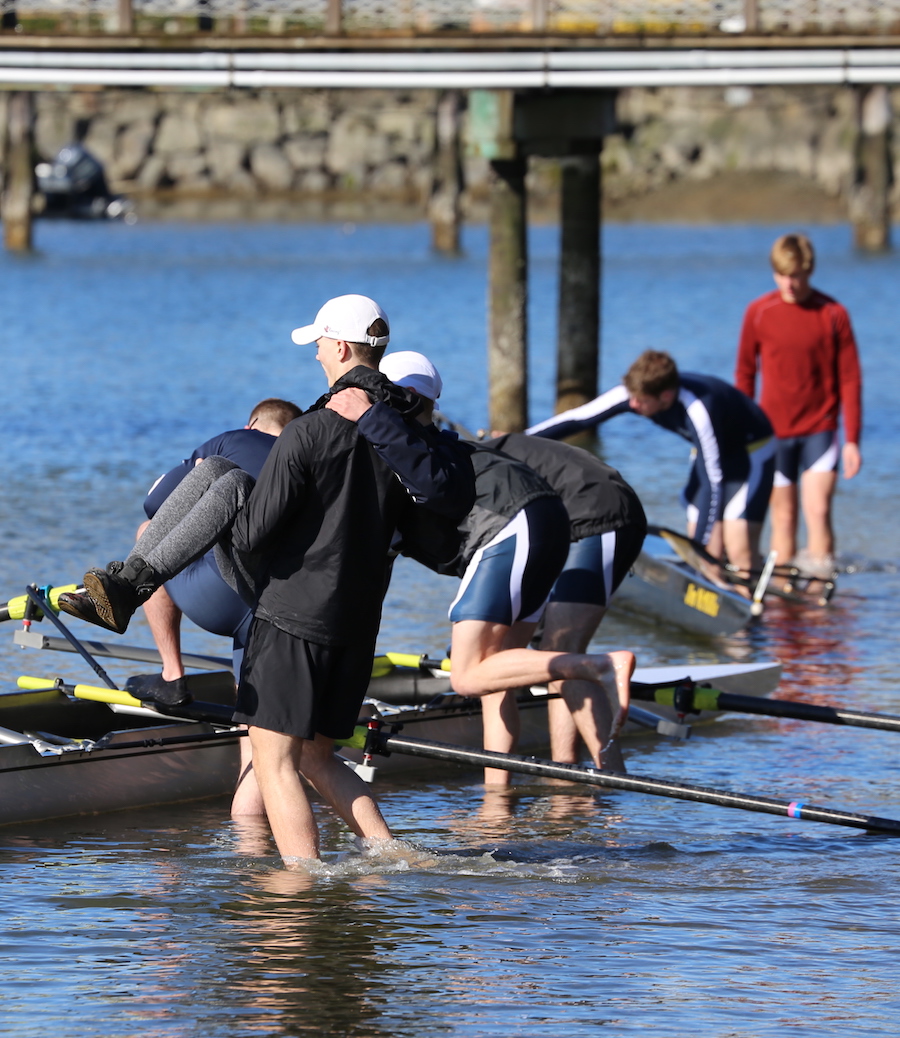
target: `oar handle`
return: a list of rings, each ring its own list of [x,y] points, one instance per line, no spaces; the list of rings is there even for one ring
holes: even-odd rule
[[[194,701],[175,707],[163,706],[155,703],[142,701],[121,690],[85,685],[72,685],[64,683],[61,679],[52,680],[26,676],[18,678],[17,683],[20,688],[38,690],[57,688],[76,698],[132,708],[141,708],[149,714],[159,714],[162,719],[174,719],[194,721],[202,721],[218,725],[232,725],[233,707],[211,702]]]
[[[18,595],[4,603],[0,603],[0,621],[24,619],[30,598],[26,595]],[[61,594],[77,591],[78,585],[74,584],[60,586],[49,588],[46,595],[54,611],[59,612],[58,600]],[[34,619],[41,619],[43,614],[37,609]]]
[[[146,707],[143,702],[124,691],[79,684],[73,686],[40,678],[28,676],[20,676],[17,680],[17,687],[28,690],[42,690],[51,687],[61,687],[69,694],[76,698],[123,706],[136,707]]]
[[[441,660],[430,658],[426,655],[419,655],[388,652],[385,657],[394,665],[415,668],[422,668],[435,669],[447,672],[451,671],[451,661],[447,657]]]

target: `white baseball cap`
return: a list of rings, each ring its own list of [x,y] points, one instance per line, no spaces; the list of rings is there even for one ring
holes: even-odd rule
[[[296,329],[291,334],[292,341],[299,345],[310,344],[323,337],[355,343],[365,343],[371,346],[385,346],[389,341],[389,333],[383,336],[368,335],[368,329],[376,319],[381,319],[389,326],[387,315],[375,301],[363,295],[350,294],[329,299],[319,310],[313,323]]]
[[[410,389],[434,402],[439,398],[442,388],[442,380],[437,370],[428,358],[420,353],[412,351],[400,351],[385,356],[379,364],[379,371],[394,383]]]

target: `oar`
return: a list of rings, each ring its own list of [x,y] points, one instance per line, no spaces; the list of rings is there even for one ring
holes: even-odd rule
[[[751,569],[749,578],[744,577],[729,565],[725,565],[708,552],[703,545],[687,536],[669,528],[652,525],[648,525],[648,533],[663,538],[675,552],[688,565],[702,573],[705,566],[715,566],[727,583],[755,590],[762,583],[764,595],[769,595],[791,602],[808,604],[813,600],[802,594],[783,590],[770,584],[767,579],[766,583],[754,578],[760,578],[764,571]],[[794,580],[803,576],[796,567],[774,565],[766,575],[768,579],[773,574]],[[834,580],[822,581],[824,588],[823,593],[816,600],[817,604],[824,605],[830,600],[835,588]]]
[[[51,622],[88,664],[94,672],[108,688],[116,688],[115,684],[106,672],[80,641],[66,626],[52,610],[46,592],[32,585],[26,588],[26,594],[33,604],[42,610]]]
[[[17,680],[17,686],[22,689],[41,690],[56,688],[75,698],[94,701],[131,708],[141,708],[151,713],[158,713],[164,716],[229,725],[234,711],[233,707],[209,702],[196,701],[176,707],[165,707],[155,703],[151,705],[132,696],[127,692],[114,688],[103,688],[79,684],[74,685],[64,682],[60,679],[48,679],[21,675]]]
[[[8,601],[0,604],[0,622],[11,619],[16,620],[25,619],[30,599],[26,593],[12,598]],[[42,588],[41,590],[53,610],[58,613],[58,600],[61,593],[77,591],[79,585],[71,584],[63,586]],[[43,618],[43,610],[36,610],[30,618],[38,621]]]
[[[900,732],[900,716],[853,710],[773,699],[765,699],[724,692],[708,687],[695,687],[690,681],[673,687],[663,688],[633,684],[631,692],[634,698],[671,707],[683,715],[703,711],[727,711],[878,729]]]
[[[364,750],[367,755],[397,752],[420,757],[461,763],[480,768],[491,767],[518,773],[560,779],[604,787],[711,804],[724,807],[849,827],[900,836],[900,820],[857,814],[809,804],[801,800],[789,801],[631,775],[616,774],[572,764],[566,764],[517,755],[464,748],[437,742],[415,739],[379,730],[380,721],[373,720],[364,727],[357,727],[353,741],[346,744]]]
[[[449,658],[435,659],[424,654],[420,655],[388,652],[383,657],[376,657],[376,661],[385,660],[394,666],[438,670],[449,672],[451,668],[451,662]]]

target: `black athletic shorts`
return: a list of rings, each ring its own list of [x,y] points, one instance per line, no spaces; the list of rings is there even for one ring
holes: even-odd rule
[[[234,721],[310,740],[317,734],[336,739],[350,737],[357,722],[371,675],[373,663],[373,646],[325,646],[293,636],[256,617],[250,629],[238,691]]]

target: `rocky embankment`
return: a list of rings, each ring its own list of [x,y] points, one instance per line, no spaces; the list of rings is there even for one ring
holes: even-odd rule
[[[130,90],[40,93],[37,99],[36,145],[42,159],[52,158],[61,146],[78,139],[105,165],[112,189],[135,198],[140,213],[156,214],[164,204],[187,216],[294,213],[298,216],[422,216],[434,183],[436,92],[330,90],[210,93],[171,93]],[[843,219],[853,175],[857,99],[851,88],[745,88],[627,89],[618,96],[619,131],[607,138],[603,153],[604,201],[607,217],[658,219]],[[556,164],[542,159],[531,164],[530,197],[535,215],[553,215],[558,179]],[[465,158],[464,210],[469,218],[482,218],[489,171],[484,160]]]

